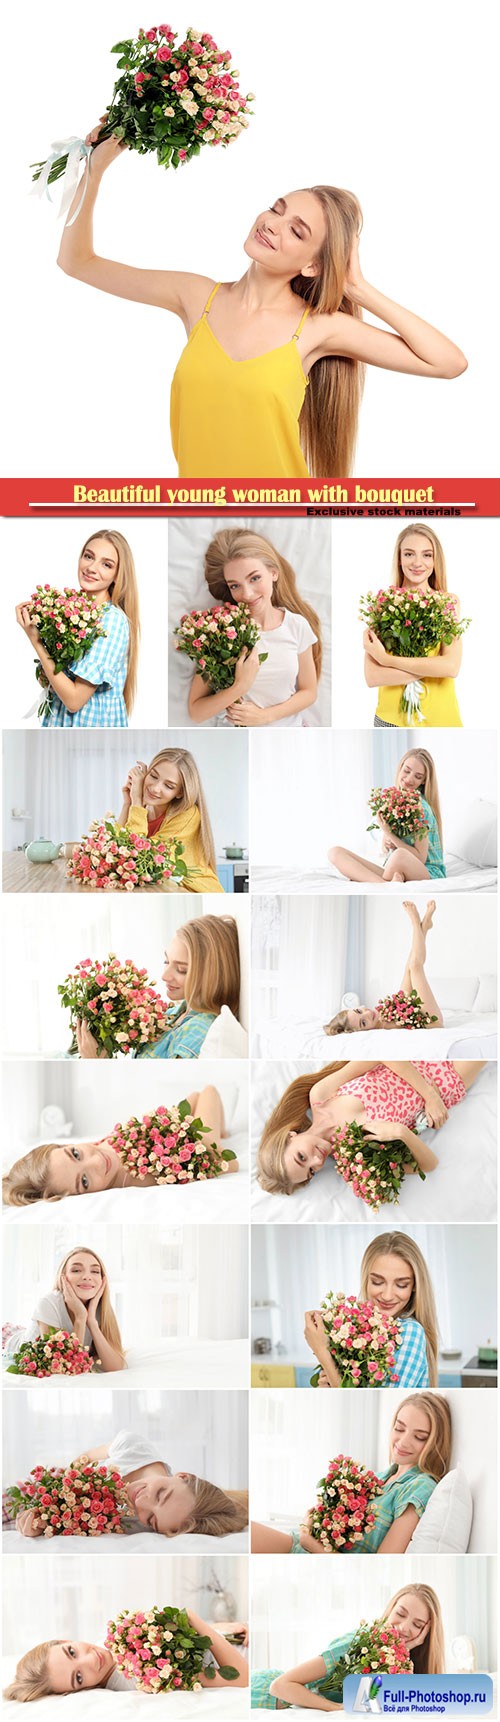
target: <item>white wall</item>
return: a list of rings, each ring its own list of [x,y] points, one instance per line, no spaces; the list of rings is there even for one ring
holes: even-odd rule
[[[4,1653],[18,1658],[32,1644],[58,1638],[103,1644],[107,1622],[123,1609],[144,1610],[167,1599],[170,1605],[194,1607],[206,1621],[210,1619],[211,1601],[205,1588],[212,1564],[223,1587],[235,1596],[238,1620],[248,1618],[248,1562],[235,1556],[217,1555],[212,1563],[203,1557],[163,1554],[159,1556],[114,1554],[105,1557],[97,1550],[92,1560],[86,1560],[84,1574],[78,1557],[70,1555],[64,1561],[64,1581],[62,1585],[60,1560],[50,1552],[43,1563],[43,1584],[36,1564],[30,1556],[22,1554],[9,1556],[9,1587],[4,1589]]]
[[[61,1135],[82,1139],[103,1136],[115,1125],[117,1118],[146,1113],[151,1105],[152,1082],[150,1061],[55,1061],[40,1063],[4,1062],[2,1073],[3,1162],[6,1168],[43,1137],[41,1111],[48,1106],[60,1106],[66,1126]],[[218,1088],[223,1104],[228,1128],[246,1130],[248,1125],[248,1064],[239,1060],[208,1060],[156,1062],[154,1074],[154,1104],[172,1105],[185,1096],[187,1085],[190,1092],[212,1083]]]
[[[37,1382],[36,1388],[5,1395],[3,1409],[3,1487],[28,1474],[36,1464],[67,1465],[77,1453],[107,1443],[122,1429],[138,1432],[156,1445],[158,1454],[174,1470],[186,1470],[228,1489],[248,1487],[248,1395],[240,1391],[198,1392],[195,1387],[186,1392],[150,1392],[104,1391],[90,1398],[76,1381],[71,1396]]]
[[[431,982],[438,977],[449,979],[483,973],[496,973],[496,899],[454,895],[439,900],[433,926],[427,944],[426,971]],[[384,977],[390,975],[390,991],[395,990],[400,984],[410,943],[408,918],[400,903],[383,895],[376,900],[366,899],[366,919],[365,968],[367,993],[371,999],[378,976],[386,990]]]

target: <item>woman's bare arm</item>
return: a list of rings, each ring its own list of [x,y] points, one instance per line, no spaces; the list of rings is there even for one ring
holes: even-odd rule
[[[291,1705],[323,1711],[342,1709],[342,1706],[323,1696],[310,1690],[308,1683],[326,1679],[326,1666],[323,1657],[319,1656],[280,1675],[272,1683],[270,1689],[271,1695]]]

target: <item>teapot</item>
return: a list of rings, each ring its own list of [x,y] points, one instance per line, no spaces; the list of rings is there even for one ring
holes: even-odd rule
[[[54,844],[51,839],[43,837],[38,837],[33,839],[25,846],[24,853],[29,861],[35,863],[44,863],[54,861],[60,857],[62,846],[59,844]]]

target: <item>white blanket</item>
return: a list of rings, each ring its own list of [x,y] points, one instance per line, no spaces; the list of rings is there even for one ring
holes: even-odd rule
[[[168,1693],[168,1719],[175,1718],[177,1722],[190,1722],[193,1717],[198,1722],[203,1718],[208,1722],[236,1722],[249,1715],[249,1689],[229,1687],[226,1691],[219,1688],[213,1692],[206,1688],[200,1693]],[[79,1692],[78,1722],[102,1722],[106,1715],[116,1722],[136,1722],[139,1718],[147,1722],[154,1722],[155,1700],[148,1694],[141,1692],[116,1692],[96,1689]],[[37,1717],[43,1707],[48,1722],[52,1722],[56,1711],[57,1721],[75,1722],[74,1693],[66,1696],[48,1697],[36,1702]],[[7,1686],[15,1675],[16,1659],[4,1657],[2,1665],[2,1687]],[[159,1717],[165,1714],[161,1703],[158,1712]],[[10,1713],[10,1705],[5,1708],[5,1717]]]
[[[187,1186],[138,1187],[63,1198],[57,1205],[57,1223],[71,1222],[78,1229],[78,1221],[82,1217],[86,1225],[95,1221],[138,1224],[146,1222],[169,1225],[229,1222],[245,1224],[248,1216],[248,1139],[245,1131],[240,1130],[224,1138],[224,1145],[237,1155],[240,1165],[239,1173],[225,1173],[217,1179]],[[23,1209],[4,1207],[2,1213],[3,1222],[27,1225],[54,1225],[56,1211],[52,1203],[39,1202]]]
[[[390,1029],[378,1032],[364,1031],[332,1037],[325,1035],[318,1019],[283,1019],[278,1022],[262,1022],[254,1028],[252,1053],[255,1058],[288,1059],[304,1058],[314,1060],[312,1068],[319,1068],[335,1059],[365,1058],[372,1059],[380,1057],[382,1043],[385,1057],[393,1059],[409,1058],[423,1058],[436,1061],[448,1058],[497,1059],[497,1015],[493,1013],[449,1009],[444,1012],[444,1027],[414,1030]]]
[[[156,1389],[196,1387],[201,1390],[227,1387],[247,1389],[249,1381],[249,1346],[247,1338],[230,1340],[188,1339],[168,1338],[140,1351],[131,1347],[127,1352],[127,1369],[112,1374],[87,1374],[80,1382],[85,1393],[100,1392],[109,1393],[111,1379],[113,1390]],[[58,1375],[42,1380],[43,1391],[74,1392],[74,1377]],[[26,1389],[27,1377],[8,1374],[5,1370],[2,1383],[4,1390]]]
[[[251,866],[251,883],[253,892],[264,895],[285,894],[365,895],[379,889],[375,879],[369,884],[358,884],[350,882],[331,866],[327,864],[308,869],[298,868]],[[447,874],[444,879],[412,881],[411,893],[428,892],[430,883],[433,895],[439,896],[448,892],[467,891],[490,893],[497,891],[497,868],[477,868],[450,856],[446,857]],[[394,882],[390,885],[380,886],[380,890],[403,898],[408,892],[408,883],[400,884]]]
[[[138,1531],[124,1537],[113,1532],[96,1538],[59,1537],[55,1540],[43,1538],[23,1538],[13,1525],[3,1530],[3,1554],[14,1554],[45,1555],[49,1552],[64,1557],[70,1554],[77,1555],[78,1560],[93,1557],[101,1551],[113,1554],[144,1554],[155,1556],[165,1551],[165,1539],[160,1535],[146,1530]],[[246,1553],[248,1549],[248,1530],[217,1538],[197,1533],[181,1534],[168,1541],[168,1552],[178,1555],[190,1555],[205,1554],[215,1560],[220,1554]]]
[[[439,1164],[423,1183],[417,1176],[408,1176],[403,1183],[398,1204],[381,1206],[375,1218],[386,1225],[426,1221],[491,1221],[496,1216],[496,1065],[492,1063],[483,1070],[464,1101],[450,1110],[445,1126],[439,1131],[427,1130],[423,1138],[438,1154]],[[322,1172],[291,1196],[266,1194],[257,1182],[255,1166],[258,1143],[266,1121],[288,1085],[304,1069],[288,1062],[266,1066],[261,1075],[256,1072],[253,1084],[252,1153],[252,1217],[255,1222],[287,1223],[296,1222],[346,1222],[373,1223],[373,1213],[342,1180],[331,1161],[327,1161]]]

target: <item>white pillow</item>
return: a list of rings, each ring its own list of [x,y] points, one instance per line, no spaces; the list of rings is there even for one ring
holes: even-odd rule
[[[480,977],[479,988],[475,1003],[476,1010],[488,1013],[495,1013],[497,1006],[497,992],[496,977],[493,975],[485,975]]]
[[[248,1037],[246,1032],[227,1006],[224,1005],[210,1028],[203,1044],[202,1054],[216,1058],[237,1058],[248,1057]]]
[[[468,864],[481,868],[497,866],[497,806],[488,800],[478,799],[464,807],[449,831],[449,820],[446,835],[447,845],[453,855],[457,855]]]
[[[478,975],[473,976],[437,977],[430,975],[430,982],[434,995],[442,1010],[464,1011],[468,1012],[476,1008],[477,998],[480,982]]]
[[[468,1481],[463,1468],[459,1465],[444,1477],[433,1492],[408,1546],[408,1550],[425,1553],[454,1554],[467,1552],[473,1518],[473,1501]]]

